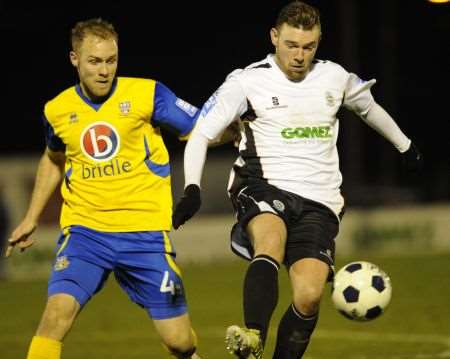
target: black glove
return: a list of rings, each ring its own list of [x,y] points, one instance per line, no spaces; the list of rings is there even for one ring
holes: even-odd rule
[[[411,173],[417,173],[421,171],[424,165],[423,155],[420,152],[416,146],[411,141],[411,144],[408,150],[403,153],[402,152],[402,157],[403,165],[406,170]]]
[[[193,216],[200,209],[201,203],[200,188],[194,184],[190,184],[185,188],[184,193],[181,199],[176,206],[172,218],[172,222],[174,229],[177,229]]]

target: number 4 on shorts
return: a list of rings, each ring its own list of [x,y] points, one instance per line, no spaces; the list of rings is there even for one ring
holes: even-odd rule
[[[162,280],[160,288],[160,292],[164,293],[169,292],[173,295],[175,295],[175,286],[173,280],[169,280],[169,271],[165,271],[164,274],[163,280]]]

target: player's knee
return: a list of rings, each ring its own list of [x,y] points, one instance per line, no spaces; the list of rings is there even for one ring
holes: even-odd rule
[[[322,295],[322,290],[314,286],[304,286],[301,292],[295,293],[293,300],[295,306],[302,314],[307,315],[312,315],[318,312]]]
[[[281,238],[277,236],[270,237],[270,233],[268,236],[255,238],[254,245],[255,252],[253,256],[264,255],[268,256],[274,259],[279,263],[281,263],[284,257],[285,253],[285,247]]]
[[[173,358],[181,359],[186,358],[190,358],[195,353],[196,349],[194,342],[191,338],[185,338],[184,341],[181,337],[176,340],[173,340],[168,343],[164,343],[167,349]]]
[[[79,305],[73,298],[66,295],[56,295],[49,298],[36,335],[44,336],[59,340],[61,338],[65,335],[72,325],[77,313],[79,309]]]
[[[166,347],[173,357],[178,358],[189,358],[195,353],[196,343],[196,339],[195,335],[193,331],[184,334],[184,335],[178,332],[174,335],[170,337],[165,339],[165,343],[164,343]]]
[[[58,316],[57,312],[48,312],[43,317],[37,330],[36,335],[46,337],[57,340],[61,340],[72,326],[73,320],[72,318]]]

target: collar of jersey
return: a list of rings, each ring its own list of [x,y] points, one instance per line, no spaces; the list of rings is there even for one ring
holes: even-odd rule
[[[82,91],[80,84],[77,84],[75,88],[77,93],[83,101],[91,107],[96,111],[98,111],[103,104],[113,95],[117,86],[117,78],[115,78],[112,84],[112,86],[110,92],[103,102],[99,103],[96,103],[92,102],[87,96],[86,97]]]
[[[289,80],[281,69],[277,63],[275,59],[275,54],[268,54],[267,59],[267,60],[272,66],[275,70],[274,70],[277,74],[279,76],[289,81]]]

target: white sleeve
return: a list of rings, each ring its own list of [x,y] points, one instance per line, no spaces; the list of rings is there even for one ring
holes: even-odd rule
[[[236,70],[231,73],[220,87],[208,100],[204,105],[202,109],[196,125],[190,136],[185,148],[184,161],[185,187],[192,183],[200,186],[203,169],[205,163],[208,146],[209,141],[215,139],[221,135],[225,129],[247,109],[247,105],[245,93],[237,78],[243,70]]]
[[[243,88],[239,81],[238,77],[242,70],[238,69],[229,74],[226,80],[212,96],[207,100],[202,109],[195,130],[199,131],[210,140],[213,140],[222,134],[225,129],[243,113],[247,110],[247,105],[246,96]]]
[[[344,93],[344,97],[343,106],[361,116],[366,115],[369,109],[374,101],[373,97],[370,91],[370,89],[376,82],[375,78],[369,81],[365,81],[361,79],[356,75],[350,72],[349,75]]]
[[[208,147],[208,138],[204,136],[201,132],[194,130],[189,139],[186,145],[184,155],[184,164],[185,186],[186,187],[190,184],[195,184],[200,187],[201,180],[204,164],[206,160],[206,156]]]
[[[398,151],[402,153],[406,151],[410,147],[411,141],[402,131],[390,115],[378,104],[374,101],[372,105],[368,110],[366,115],[361,115],[361,118],[372,128],[389,141],[396,147]]]
[[[393,144],[399,151],[403,153],[409,148],[411,142],[400,129],[393,119],[380,105],[376,103],[369,89],[376,83],[375,79],[368,81],[361,80],[357,75],[350,73],[347,82],[345,92],[343,106],[354,112],[362,118],[368,125]]]

